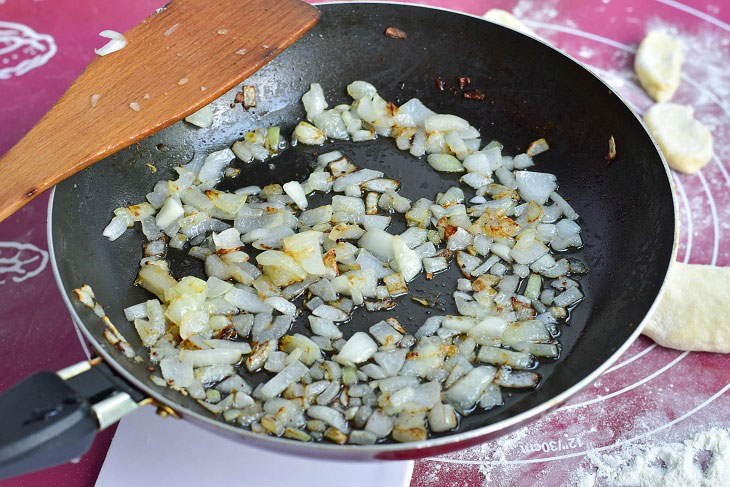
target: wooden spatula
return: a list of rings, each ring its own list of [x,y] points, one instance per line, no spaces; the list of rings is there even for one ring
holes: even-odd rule
[[[316,23],[320,14],[315,8],[299,0],[174,0],[166,8],[157,12],[125,34],[128,45],[119,51],[94,59],[63,96],[31,131],[0,160],[0,221],[58,182],[97,161],[179,120],[215,99],[249,76],[299,38]]]

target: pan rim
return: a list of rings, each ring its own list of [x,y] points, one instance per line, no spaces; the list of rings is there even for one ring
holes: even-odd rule
[[[527,36],[567,58],[604,85],[615,95],[638,121],[660,157],[670,188],[673,206],[674,226],[672,252],[659,290],[647,312],[626,341],[606,360],[574,385],[546,401],[528,410],[503,420],[468,431],[411,443],[394,443],[370,445],[338,445],[316,442],[298,443],[288,439],[259,434],[243,428],[234,426],[191,410],[177,402],[171,400],[145,384],[118,362],[92,334],[77,312],[64,286],[58,269],[53,241],[53,210],[56,188],[52,188],[48,204],[47,221],[47,242],[54,279],[73,321],[82,324],[79,328],[84,337],[91,343],[97,353],[120,375],[148,396],[180,413],[182,417],[194,419],[193,423],[201,423],[206,426],[224,430],[228,433],[244,437],[257,447],[276,446],[292,452],[299,450],[310,453],[320,451],[331,457],[346,456],[353,453],[375,460],[378,454],[405,452],[437,448],[441,446],[454,445],[502,431],[506,434],[516,427],[534,420],[555,408],[591,384],[606,370],[618,360],[636,340],[657,307],[666,287],[666,279],[671,265],[675,262],[679,243],[679,211],[675,184],[665,158],[643,121],[622,96],[576,59],[539,38]],[[507,28],[478,16],[446,8],[404,2],[355,0],[351,1],[315,2],[316,6],[359,4],[382,4],[412,7],[441,11],[472,18]]]

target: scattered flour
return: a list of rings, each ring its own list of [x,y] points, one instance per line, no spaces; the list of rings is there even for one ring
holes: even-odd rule
[[[578,471],[575,476],[573,486],[578,487],[592,487],[596,485],[605,485],[616,487],[721,487],[727,486],[730,475],[730,435],[727,429],[713,428],[696,434],[683,442],[657,444],[630,445],[613,454],[604,454],[592,453],[587,456],[591,463],[589,468]]]
[[[520,19],[527,19],[546,22],[555,19],[558,15],[558,11],[556,7],[558,6],[558,0],[544,0],[536,2],[532,0],[519,0],[511,12]]]
[[[596,55],[596,51],[584,45],[585,46],[581,46],[580,50],[578,52],[578,56],[585,59],[589,59]]]
[[[578,475],[576,487],[594,487],[595,483],[595,474],[587,472],[580,472],[580,474]]]

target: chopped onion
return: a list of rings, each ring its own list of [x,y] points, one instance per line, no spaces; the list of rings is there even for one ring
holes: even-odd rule
[[[163,377],[168,384],[177,387],[189,387],[193,382],[194,378],[192,362],[187,361],[183,361],[173,357],[165,357],[160,362],[160,369]]]
[[[318,128],[306,122],[301,121],[296,127],[294,133],[299,142],[309,145],[322,145],[326,140],[325,134]]]
[[[334,339],[341,338],[343,335],[341,330],[336,326],[332,320],[330,320],[312,315],[308,316],[310,327],[315,334]]]
[[[549,148],[547,141],[543,137],[531,143],[526,152],[527,156],[534,156],[539,154],[548,150]]]
[[[230,148],[226,148],[210,154],[206,157],[198,175],[198,179],[202,182],[207,182],[214,183],[221,179],[223,170],[236,156]]]
[[[238,230],[234,228],[230,228],[219,233],[213,232],[212,237],[217,250],[239,249],[243,245],[240,239],[240,234]]]
[[[264,268],[264,274],[268,276],[276,286],[283,287],[304,280],[307,276],[307,272],[289,255],[283,252],[274,250],[270,250],[260,253],[256,258],[257,262]]]
[[[339,111],[335,110],[327,110],[313,117],[313,124],[322,131],[327,138],[345,140],[349,138],[346,126]]]
[[[395,266],[407,283],[408,282],[413,279],[423,269],[421,258],[411,249],[410,249],[401,236],[395,236],[391,238],[394,262]]]
[[[356,332],[345,344],[340,351],[337,356],[338,359],[347,363],[361,363],[369,360],[378,349],[378,347],[376,343],[370,336],[363,332]]]
[[[428,418],[430,429],[435,432],[444,432],[453,429],[457,426],[457,420],[454,409],[451,405],[447,404],[438,403],[430,410]]]
[[[155,221],[156,225],[161,228],[166,228],[178,220],[177,219],[184,215],[184,211],[179,198],[173,195],[169,197],[165,204],[162,207],[157,214]]]
[[[322,87],[315,82],[302,98],[309,121],[297,124],[292,142],[321,145],[328,139],[372,140],[379,135],[393,138],[397,148],[417,157],[428,154],[427,163],[440,172],[464,172],[458,183],[437,194],[411,200],[398,193],[401,183],[374,169],[358,166],[337,150],[319,155],[313,172],[303,181],[242,188],[231,193],[213,189],[223,176],[236,177],[238,169],[226,168],[235,156],[245,163],[270,159],[287,147],[279,127],[251,130],[228,149],[194,156],[187,165],[174,168],[179,178],[157,183],[145,202],[117,209],[103,234],[113,240],[140,221],[146,240],[138,283],[159,297],[123,310],[164,378],[155,376],[155,383],[179,389],[228,422],[237,422],[255,432],[304,441],[326,439],[339,444],[373,444],[389,435],[396,441],[421,441],[431,432],[450,432],[475,407],[487,409],[502,404],[501,387],[534,388],[541,377],[530,370],[542,359],[559,357],[559,323],[583,297],[577,276],[588,269],[577,259],[556,257],[556,252],[583,246],[577,212],[556,192],[556,176],[524,170],[534,165],[533,157],[549,148],[543,138],[532,143],[525,154],[502,154],[504,145],[494,140],[481,149],[480,131],[457,116],[434,113],[415,98],[398,107],[382,98],[372,84],[357,80],[347,87],[355,102],[328,108]],[[409,292],[408,282],[424,271],[426,280],[448,267],[453,255],[464,277],[439,299],[453,299],[455,314],[429,317],[412,335],[394,318],[376,319],[346,340],[339,325],[351,319],[356,306],[371,312],[393,309],[397,297]],[[171,277],[166,248],[184,249],[189,244],[188,255],[203,261],[207,281],[186,275],[179,282]],[[212,108],[208,106],[187,117],[187,121],[201,127],[212,127]],[[270,375],[253,389],[234,370],[243,364],[249,372]],[[391,213],[404,213],[406,229],[398,236],[384,231],[397,217]],[[136,354],[130,345],[108,327],[106,336],[132,358]],[[94,312],[108,320],[90,290],[77,294]],[[299,311],[306,313],[309,334],[292,332]],[[429,308],[441,306],[438,297],[411,297]],[[313,198],[322,198],[321,206],[306,211]],[[248,244],[258,251],[250,262]],[[476,195],[464,195],[464,186],[475,190]]]
[[[307,410],[307,415],[315,419],[321,420],[333,427],[344,432],[348,432],[349,428],[345,419],[337,410],[324,406],[312,405]]]
[[[519,264],[528,265],[549,252],[549,250],[540,240],[536,239],[536,233],[533,229],[528,229],[518,236],[514,247],[510,250],[510,254]]]
[[[185,117],[185,121],[202,128],[210,127],[213,123],[213,114],[212,109],[210,105],[206,105],[197,111]]]
[[[103,231],[102,235],[106,237],[111,241],[113,241],[120,237],[128,228],[128,224],[127,219],[121,216],[115,216]]]
[[[147,303],[143,302],[129,307],[124,309],[125,318],[129,321],[133,321],[137,319],[147,318]]]
[[[383,438],[390,434],[393,428],[394,422],[391,417],[379,411],[375,411],[369,418],[365,427],[365,430],[372,433],[379,438]]]
[[[459,117],[452,115],[445,115],[436,114],[425,117],[424,121],[425,131],[429,133],[436,131],[442,132],[455,131],[461,131],[469,128],[469,123],[465,120]]]
[[[358,253],[356,260],[361,269],[367,269],[372,270],[378,279],[382,279],[392,274],[392,270],[381,261],[365,249],[361,249]]]
[[[334,321],[344,321],[348,319],[347,314],[340,310],[332,306],[328,305],[321,305],[312,311],[313,315],[316,316]]]
[[[362,218],[362,222],[364,227],[366,231],[375,230],[384,230],[390,225],[391,221],[391,217],[383,215],[364,215]]]
[[[560,209],[562,212],[568,219],[573,220],[577,219],[579,216],[571,206],[567,203],[568,202],[555,192],[553,191],[550,195],[550,197]]]
[[[448,238],[446,248],[449,250],[462,250],[466,248],[472,244],[474,236],[462,228],[457,228],[456,232]]]
[[[519,154],[513,158],[513,164],[515,169],[524,169],[529,167],[534,166],[534,162],[533,162],[531,157],[527,154]]]
[[[267,304],[255,294],[238,288],[233,288],[224,295],[224,299],[225,299],[238,308],[244,311],[252,313],[271,312],[271,306]]]
[[[321,236],[321,232],[311,231],[305,231],[282,239],[282,244],[286,253],[292,257],[307,272],[314,275],[323,275],[326,271],[322,256],[320,241]]]
[[[432,154],[428,156],[427,160],[430,166],[436,170],[442,172],[460,172],[464,171],[464,168],[459,160],[455,157],[448,154]]]
[[[556,306],[565,307],[570,306],[578,302],[583,296],[577,287],[571,287],[566,290],[562,293],[556,296],[553,300],[553,304]]]
[[[426,139],[426,134],[420,127],[414,134],[412,143],[410,147],[410,154],[415,157],[419,157],[423,156],[426,152],[426,145],[425,147]]]
[[[193,367],[198,367],[211,365],[234,364],[240,360],[242,354],[240,350],[225,348],[217,348],[208,350],[182,350],[179,357],[182,361],[191,363]]]
[[[282,186],[283,190],[291,197],[300,209],[306,209],[308,205],[306,197],[301,185],[295,181],[290,181]]]
[[[259,391],[260,396],[265,399],[269,399],[275,397],[286,389],[291,384],[299,379],[308,372],[308,368],[298,360],[290,364],[275,376],[263,385]]]
[[[308,120],[313,121],[319,115],[321,115],[328,106],[321,86],[319,83],[312,83],[310,86],[310,90],[302,96],[302,101],[306,111]]]
[[[385,321],[381,321],[370,327],[369,332],[380,344],[385,346],[397,344],[403,336]]]
[[[376,179],[372,178],[363,183],[362,186],[363,190],[372,191],[383,193],[390,191],[397,191],[401,184],[397,181],[392,179],[378,178]],[[336,187],[339,180],[335,183]],[[362,170],[358,172],[366,171]]]
[[[454,406],[457,410],[463,413],[470,410],[476,403],[485,391],[489,384],[495,376],[497,372],[496,368],[489,366],[480,366],[475,368],[458,381],[444,393],[444,399]]]
[[[463,164],[465,169],[471,173],[475,173],[487,178],[491,176],[493,170],[486,152],[477,152],[469,155],[465,158]]]
[[[273,297],[265,298],[264,302],[275,309],[283,314],[292,316],[296,314],[296,306],[282,297],[272,296]]]
[[[121,33],[111,30],[105,30],[101,32],[100,31],[99,36],[111,39],[109,42],[102,47],[94,50],[96,54],[100,56],[104,56],[113,52],[123,49],[127,44],[127,40]]]
[[[383,262],[391,262],[394,258],[394,253],[393,240],[394,236],[382,230],[374,229],[368,231],[363,234],[358,243],[359,246],[367,250]]]
[[[321,352],[319,347],[310,338],[298,333],[293,335],[287,335],[282,338],[280,346],[282,350],[290,354],[290,359],[293,359],[293,355],[297,349],[300,352],[299,359],[300,361],[309,366],[319,359]]]
[[[367,184],[368,181],[383,177],[383,172],[368,169],[360,169],[360,170],[347,174],[336,179],[332,189],[337,192],[343,192],[348,185],[359,185],[363,184],[364,189],[368,189]]]
[[[431,258],[423,258],[422,260],[424,271],[428,274],[434,274],[438,272],[442,271],[448,268],[448,261],[443,257],[433,257]]]
[[[365,215],[365,205],[361,198],[337,195],[332,198],[332,207],[333,213],[343,212],[354,215]]]
[[[536,387],[540,379],[539,375],[530,371],[512,371],[511,369],[502,367],[499,371],[496,380],[497,385],[504,387],[515,388],[532,388]]]
[[[478,355],[478,359],[483,362],[495,365],[505,365],[519,369],[527,369],[533,366],[534,360],[532,356],[528,353],[508,350],[501,348],[488,346],[481,347]]]
[[[366,97],[372,98],[377,92],[376,88],[371,84],[367,82],[363,81],[355,81],[347,86],[347,92],[350,96],[356,100]]]
[[[527,171],[516,171],[517,186],[521,196],[527,201],[534,201],[540,204],[545,204],[550,196],[557,188],[556,177],[552,174]]]

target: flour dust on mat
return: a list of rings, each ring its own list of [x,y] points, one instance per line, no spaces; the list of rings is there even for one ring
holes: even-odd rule
[[[559,13],[558,8],[559,1],[555,0],[541,0],[537,1],[533,0],[519,0],[512,10],[512,14],[521,20],[528,19],[534,21],[548,22],[558,17]]]
[[[603,486],[620,487],[724,487],[730,474],[730,435],[727,429],[713,428],[695,434],[685,441],[659,444],[630,445],[621,449],[618,453],[604,454],[592,453],[587,456],[591,465],[576,472],[572,487],[599,487]]]

